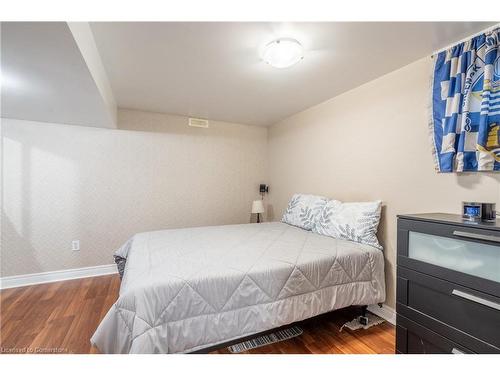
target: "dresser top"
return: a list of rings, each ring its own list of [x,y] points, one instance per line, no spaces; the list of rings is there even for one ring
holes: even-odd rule
[[[485,223],[487,222],[474,223],[468,222],[463,220],[461,215],[456,214],[440,213],[424,213],[420,214],[413,214],[397,215],[398,218],[408,219],[415,220],[438,223],[451,224],[468,227],[480,228],[483,229],[496,230],[500,231],[500,221],[498,218],[495,223]]]

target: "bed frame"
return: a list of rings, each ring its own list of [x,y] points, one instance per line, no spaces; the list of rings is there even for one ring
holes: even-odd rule
[[[285,325],[268,330],[233,340],[228,341],[223,343],[217,344],[213,346],[187,353],[190,354],[207,354],[211,352],[231,346],[245,341],[254,339],[261,336],[265,335],[294,326],[298,324],[309,322],[319,319],[323,318],[339,310],[334,310],[329,312],[318,315],[301,321],[295,322]],[[365,325],[369,322],[366,317],[366,314],[368,306],[364,305],[362,306],[353,306],[361,309],[360,323]],[[366,319],[364,324],[361,320],[363,318]]]

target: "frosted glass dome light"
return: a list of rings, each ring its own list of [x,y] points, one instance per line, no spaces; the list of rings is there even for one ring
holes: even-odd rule
[[[288,38],[282,38],[273,41],[266,45],[262,53],[262,59],[271,66],[278,68],[287,68],[299,62],[304,56],[304,48],[297,40]]]

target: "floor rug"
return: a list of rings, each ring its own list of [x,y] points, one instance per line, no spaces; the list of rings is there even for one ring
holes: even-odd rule
[[[366,316],[368,319],[368,324],[364,325],[359,322],[359,317],[354,318],[353,320],[345,323],[340,329],[340,331],[342,331],[344,327],[345,327],[353,331],[363,328],[363,329],[367,329],[376,325],[378,325],[386,321],[380,317],[369,312],[368,313],[367,311]]]

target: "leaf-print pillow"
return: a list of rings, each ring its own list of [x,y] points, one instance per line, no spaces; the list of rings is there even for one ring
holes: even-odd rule
[[[328,200],[324,197],[312,195],[300,194],[294,194],[290,200],[287,208],[282,218],[282,222],[302,228],[310,231],[314,226],[318,216],[319,216]]]
[[[330,200],[324,207],[317,220],[313,229],[313,232],[331,237],[350,240],[382,249],[382,247],[379,243],[376,235],[380,219],[381,207],[381,201],[367,202],[351,202],[345,203],[335,200]]]

